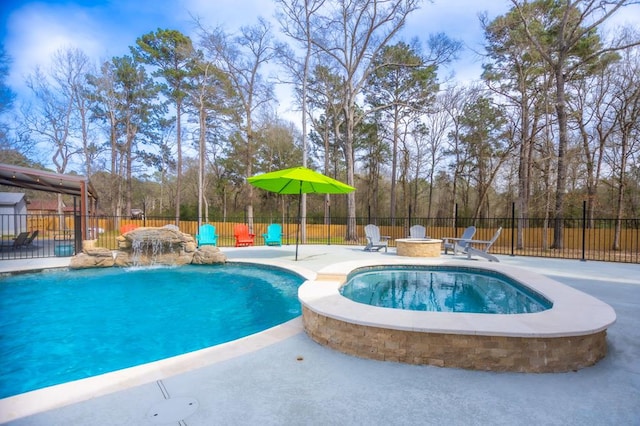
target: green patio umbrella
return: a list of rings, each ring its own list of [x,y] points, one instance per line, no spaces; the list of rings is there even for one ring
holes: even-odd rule
[[[298,257],[298,247],[301,217],[301,193],[308,193],[331,194],[344,194],[352,192],[355,188],[310,169],[303,167],[295,167],[253,176],[247,179],[250,184],[256,187],[280,194],[299,194],[298,224],[298,228],[296,236],[296,248],[295,261]]]

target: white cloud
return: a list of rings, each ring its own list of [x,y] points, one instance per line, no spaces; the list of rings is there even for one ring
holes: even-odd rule
[[[96,36],[96,30],[100,27],[100,23],[93,20],[82,9],[67,8],[63,10],[37,3],[27,5],[17,10],[9,16],[8,27],[9,36],[5,44],[6,51],[13,61],[8,83],[15,88],[23,86],[25,77],[34,71],[36,66],[46,67],[55,52],[65,47],[76,47],[81,49],[89,56],[100,55],[104,50],[103,41]]]

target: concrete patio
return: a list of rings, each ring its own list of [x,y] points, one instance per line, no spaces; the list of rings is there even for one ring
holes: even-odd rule
[[[0,423],[15,425],[142,425],[165,424],[200,425],[452,425],[486,424],[499,425],[530,424],[571,425],[640,425],[640,265],[502,256],[498,256],[502,263],[534,271],[596,297],[612,306],[617,313],[617,321],[608,331],[609,354],[595,366],[569,373],[544,374],[498,373],[381,362],[351,357],[316,344],[306,336],[298,319],[262,333],[185,356],[179,361],[169,360],[0,400]],[[394,248],[387,253],[370,253],[354,246],[300,246],[299,261],[294,261],[295,246],[276,247],[222,248],[230,260],[256,260],[291,266],[308,275],[332,263],[381,256],[396,256]],[[70,258],[0,260],[0,272],[65,266]],[[191,404],[187,407],[166,405],[167,400]]]

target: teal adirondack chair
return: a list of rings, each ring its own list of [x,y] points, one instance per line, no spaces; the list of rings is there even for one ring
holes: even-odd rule
[[[215,226],[208,224],[200,225],[199,232],[196,236],[197,244],[198,242],[198,247],[208,245],[216,246],[218,237],[216,234]]]
[[[265,241],[265,245],[272,246],[282,246],[282,229],[280,224],[270,224],[267,229],[267,232],[263,236]]]

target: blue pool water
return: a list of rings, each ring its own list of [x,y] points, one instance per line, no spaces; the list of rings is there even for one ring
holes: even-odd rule
[[[539,312],[550,308],[552,304],[547,299],[515,281],[499,273],[480,269],[439,266],[419,267],[382,267],[366,268],[351,274],[347,282],[340,290],[342,295],[356,302],[382,307],[420,311],[480,313],[497,314],[510,314]]]
[[[291,272],[266,266],[228,263],[224,265],[145,269],[90,269],[79,271],[51,270],[37,273],[0,276],[0,398],[158,360],[234,340],[272,327],[300,315],[301,310],[296,291],[305,279]]]

